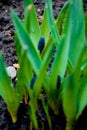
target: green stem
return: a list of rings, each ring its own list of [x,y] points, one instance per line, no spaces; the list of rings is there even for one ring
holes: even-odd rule
[[[74,130],[75,124],[75,120],[69,119],[67,119],[66,126],[65,130]]]

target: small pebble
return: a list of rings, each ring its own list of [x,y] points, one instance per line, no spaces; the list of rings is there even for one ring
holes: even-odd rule
[[[20,67],[18,63],[16,63],[12,65],[17,69],[21,68]]]
[[[13,79],[15,78],[17,73],[16,69],[12,66],[7,66],[9,67],[6,67],[7,72],[10,78]]]

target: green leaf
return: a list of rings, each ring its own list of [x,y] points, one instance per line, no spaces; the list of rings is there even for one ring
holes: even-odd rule
[[[62,86],[62,99],[64,112],[67,118],[67,120],[72,120],[72,119],[76,120],[76,117],[79,109],[79,105],[81,105],[79,102],[78,96],[79,97],[81,97],[77,95],[80,95],[80,91],[78,90],[82,90],[80,88],[81,85],[83,89],[83,86],[82,79],[80,79],[81,73],[82,70],[81,70],[83,66],[82,63],[82,61],[84,53],[84,47],[83,49],[79,56],[78,61],[74,69],[73,68],[73,72],[68,76],[64,79]]]
[[[20,60],[19,61],[20,67],[18,71],[17,79],[16,86],[16,91],[19,96],[19,97],[21,101],[22,96],[25,95],[26,97],[26,95],[25,91],[26,93],[25,86],[26,88],[29,92],[29,85],[33,74],[32,69],[30,62],[27,58],[26,53],[26,49],[20,57]]]
[[[17,111],[20,103],[18,102],[18,98],[15,92],[13,85],[10,80],[5,68],[4,61],[1,54],[0,55],[0,94],[4,100],[7,106],[8,110],[11,115],[13,123],[14,122],[18,121],[17,120]]]
[[[37,76],[36,80],[34,84],[34,86],[32,92],[31,94],[30,92],[30,99],[34,109],[35,109],[33,112],[32,105],[31,108],[31,112],[33,113],[31,113],[32,117],[32,119],[35,125],[36,123],[37,125],[36,121],[36,118],[35,117],[34,118],[32,114],[34,114],[35,115],[35,112],[34,111],[37,110],[37,105],[38,107],[37,103],[39,96],[39,95],[41,91],[42,85],[45,85],[43,84],[42,84],[46,74],[46,70],[48,66],[48,64],[52,55],[52,51],[53,47],[52,44],[49,49],[47,54],[46,54],[42,63],[41,68],[38,75]],[[47,83],[45,88],[47,89],[45,90],[48,90],[46,87],[50,87],[48,85],[48,81]],[[46,77],[46,81],[47,80],[49,81],[49,77],[48,79]]]
[[[83,9],[82,0],[73,0],[71,3],[71,1],[69,2],[70,6],[70,12],[71,26],[71,39],[70,44],[71,42],[70,47],[69,57],[70,59],[73,67],[74,69],[78,61],[78,59],[83,47],[84,47],[85,41],[85,29],[84,18],[84,14]],[[78,9],[77,7],[78,5]]]
[[[19,56],[21,52],[22,54],[26,49],[26,52],[27,60],[31,62],[29,63],[33,66],[32,67],[34,70],[37,76],[41,67],[41,63],[42,63],[41,59],[38,53],[29,37],[27,32],[20,20],[17,16],[13,10],[11,10],[12,19],[15,26],[16,32],[16,33],[18,37],[19,42],[16,43],[16,46],[18,46],[17,51],[21,50],[20,51]],[[48,76],[46,72],[45,77],[47,80],[48,78]],[[46,82],[44,79],[44,84],[46,84]],[[48,83],[48,80],[47,81]]]
[[[79,110],[78,108],[77,119],[79,117],[85,107],[86,107],[87,103],[87,74],[86,74],[83,79],[81,83],[81,85],[79,89],[78,98]]]
[[[47,12],[45,9],[42,23],[42,32],[41,30],[42,36],[43,34],[46,40],[45,44],[46,42],[45,48],[42,53],[42,57],[44,57],[44,55],[47,51],[49,47],[50,44],[55,44],[54,39],[53,41],[52,35],[47,35],[49,34],[49,30],[50,28],[49,23],[47,17]],[[62,25],[62,22],[64,22],[65,14],[67,11],[69,7],[69,3],[67,1],[64,5],[64,6],[61,10],[55,23],[56,25],[57,30],[59,30],[59,33],[61,29],[60,29]],[[48,38],[48,36],[49,36],[49,37]]]
[[[17,53],[18,59],[19,60],[20,60],[22,55],[22,53],[20,41],[16,33],[15,32],[14,39],[14,40],[17,52],[16,50]]]
[[[84,19],[85,17],[84,21],[85,19],[85,33],[87,33],[87,12],[84,13]]]
[[[45,75],[47,74],[45,74],[47,70],[48,65],[52,56],[52,51],[54,46],[52,45],[51,45],[48,50],[48,51],[44,57],[41,67],[39,73],[35,82],[34,89],[33,88],[34,98],[36,98],[37,99],[40,93],[42,87],[43,79],[45,79]],[[46,87],[49,87],[47,83],[45,88],[46,89],[48,90]],[[48,80],[49,83],[49,76],[47,80]]]
[[[41,35],[40,29],[37,17],[35,8],[33,3],[30,3],[25,10],[24,23],[24,25],[26,29],[28,32],[29,36],[31,39],[31,40],[36,48],[37,48],[37,46],[39,39]]]
[[[80,74],[79,78],[80,76],[79,81],[79,87],[78,98],[79,110],[78,108],[77,118],[78,118],[87,104],[87,60],[86,60],[82,62],[80,69]]]
[[[84,54],[83,59],[83,61],[87,60],[87,46],[85,46]]]
[[[25,12],[26,7],[33,2],[31,1],[33,0],[24,0],[24,10]]]
[[[42,23],[41,30],[41,35],[45,37],[45,44],[47,44],[49,37],[50,30],[49,23],[47,18],[47,14],[45,13],[47,13],[45,9],[44,12]]]
[[[47,120],[49,125],[49,129],[52,129],[51,116],[50,118],[49,111],[49,107],[47,102],[46,104],[44,97],[41,97],[43,107],[46,114]]]
[[[45,0],[45,8],[47,13],[48,23],[49,21],[50,30],[52,34],[53,40],[55,41],[56,45],[58,44],[59,46],[60,41],[60,37],[57,30],[54,19],[52,9],[52,0]]]
[[[52,67],[51,71],[50,86],[52,86],[53,89],[57,88],[56,87],[57,81],[57,77],[59,74],[62,80],[65,74],[68,61],[68,57],[70,44],[70,18],[68,13],[67,17],[67,20],[65,26],[64,38],[62,38],[62,39],[56,53],[54,61]]]
[[[84,62],[82,62],[84,54],[84,52],[85,48],[82,48],[82,51],[79,56],[78,61],[74,69],[73,70],[74,77],[78,80],[81,74],[82,64]]]
[[[87,65],[87,59],[85,59],[81,64],[81,71],[86,71],[87,73],[87,67],[86,69]]]
[[[74,76],[75,75],[71,74],[69,76],[65,78],[62,84],[62,97],[63,109],[67,120],[71,120],[76,118],[76,116],[78,108],[78,101],[77,103],[78,99],[77,101],[78,96],[77,98],[78,94],[78,87],[76,86],[78,86],[77,82],[74,78]]]
[[[50,45],[54,44],[54,42],[52,38],[52,36],[50,36],[46,45],[45,46],[45,47],[42,52],[41,55],[42,60],[43,59],[45,54],[47,53]]]
[[[34,104],[34,98],[31,98],[30,103],[30,116],[33,124],[36,130],[38,130],[38,122],[36,114],[36,108]]]
[[[56,26],[58,31],[59,29],[59,33],[62,34],[63,30],[66,20],[67,13],[69,10],[69,2],[67,1],[64,5],[59,13],[58,17],[56,21]]]
[[[70,122],[72,125],[73,121],[75,121],[77,119],[77,115],[79,110],[79,106],[81,105],[79,102],[79,98],[77,97],[81,97],[78,95],[80,95],[80,91],[78,90],[82,90],[79,88],[82,87],[83,89],[82,79],[80,79],[81,74],[81,70],[83,66],[81,65],[82,63],[82,61],[84,53],[84,49],[83,49],[79,56],[79,58],[74,70],[73,71],[72,73],[65,78],[62,84],[62,99],[64,112],[66,116],[67,121],[67,125],[70,125]]]
[[[28,34],[20,20],[17,16],[15,12],[11,9],[11,14],[12,18],[16,31],[18,37],[20,42],[17,43],[21,44],[18,46],[22,48],[20,48],[22,52],[23,51],[26,49],[26,53],[27,57],[28,58],[30,62],[33,67],[34,71],[35,69],[36,75],[38,73],[41,65],[41,61],[40,57],[35,48],[31,40],[28,35]]]

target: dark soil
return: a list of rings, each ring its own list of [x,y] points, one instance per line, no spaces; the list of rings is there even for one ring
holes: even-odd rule
[[[13,65],[13,64],[18,62],[18,60],[16,54],[15,46],[14,41],[14,28],[12,23],[11,20],[9,9],[11,6],[17,13],[18,15],[22,20],[23,16],[23,0],[0,0],[0,50],[2,53],[3,54],[6,65],[6,66]],[[18,120],[14,125],[12,122],[10,115],[7,110],[6,105],[1,97],[0,98],[0,130],[29,130],[30,128],[30,123],[29,114],[29,110],[28,112],[29,106],[27,105],[25,105],[23,101],[20,104],[20,106],[18,112]],[[52,130],[64,130],[65,128],[65,118],[62,110],[60,107],[60,115],[58,116],[54,115],[51,109],[50,112],[50,113],[52,121],[52,126],[53,126]],[[83,113],[79,119],[76,124],[76,130],[79,130],[79,128],[86,130],[87,130],[87,109],[85,109]],[[47,122],[46,117],[43,111],[43,110],[41,106],[38,113],[37,112],[39,124],[40,127],[39,130],[43,129],[42,128],[42,124],[43,122],[45,126],[44,130],[48,130],[49,128]],[[37,12],[39,21],[41,24],[41,17],[43,13],[44,4],[44,0],[34,0],[34,2]],[[63,5],[66,0],[54,0],[53,5],[54,17],[56,18],[59,12]],[[87,0],[84,0],[84,9],[86,12],[87,8]]]

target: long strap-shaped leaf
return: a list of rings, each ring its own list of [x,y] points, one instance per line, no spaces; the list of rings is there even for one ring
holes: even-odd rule
[[[78,93],[80,96],[79,91],[79,86],[80,82],[79,84],[80,80],[79,82],[80,72],[80,68],[82,59],[84,52],[84,50],[83,50],[80,55],[78,61],[78,63],[77,63],[75,68],[72,73],[63,80],[62,87],[62,99],[64,112],[66,116],[67,121],[69,121],[68,123],[72,123],[71,124],[71,126],[73,122],[70,121],[74,121],[76,120],[76,118],[79,106]],[[69,125],[70,125],[70,124],[66,124]],[[83,90],[84,92],[84,89]]]
[[[81,73],[79,77],[80,79],[79,78],[80,82],[79,85],[80,85],[78,89],[79,89],[78,94],[78,100],[79,106],[78,110],[77,117],[78,118],[87,104],[87,60],[85,60],[82,64],[80,69],[80,73]],[[82,77],[80,76],[83,75]]]
[[[33,71],[32,73],[32,68],[30,62],[27,58],[26,54],[26,50],[25,50],[20,58],[19,65],[20,63],[20,69],[19,67],[17,78],[16,87],[16,91],[19,95],[20,100],[24,94],[25,95],[24,91],[25,92],[26,91],[25,88],[26,87],[29,92],[29,86],[33,73],[32,75]]]
[[[45,10],[43,19],[42,23],[41,34],[44,35],[46,40],[45,39],[46,43],[45,48],[42,53],[42,58],[47,51],[49,47],[49,44],[51,44],[55,43],[52,37],[52,34],[51,36],[50,34],[48,38],[49,30],[50,28],[48,19],[47,18],[47,11]],[[66,2],[64,6],[60,12],[57,19],[55,25],[56,23],[56,27],[59,32],[60,32],[60,29],[62,25],[62,22],[64,22],[64,19],[66,15],[65,14],[67,11],[69,7],[69,2]]]
[[[49,38],[50,28],[47,16],[47,13],[45,9],[44,8],[44,13],[42,22],[41,31],[41,35],[45,37],[45,47],[47,43]]]
[[[0,56],[0,97],[1,95],[4,100],[8,108],[9,113],[10,112],[13,122],[16,122],[17,118],[17,112],[20,102],[18,100],[18,96],[16,94],[12,84],[10,80],[6,71],[3,59],[1,53]]]
[[[60,37],[58,33],[57,28],[56,28],[54,19],[52,9],[52,0],[45,0],[45,8],[47,12],[47,15],[50,27],[50,30],[52,34],[53,38],[55,42],[55,43],[59,45],[60,41]]]
[[[33,93],[34,93],[34,97],[37,99],[40,93],[42,86],[43,80],[45,77],[44,78],[46,71],[46,70],[50,61],[50,60],[52,56],[52,51],[54,46],[52,44],[48,50],[48,54],[47,52],[43,60],[42,65],[37,78],[35,83]],[[45,87],[45,89],[49,91],[49,88],[46,89],[46,87],[50,87],[48,86]],[[48,78],[48,80],[49,80],[49,79]]]
[[[27,31],[28,31],[29,36],[37,49],[37,45],[41,35],[39,24],[36,13],[35,7],[33,3],[34,2],[30,2],[29,4],[25,9],[24,23],[24,27],[25,26]]]
[[[79,109],[78,108],[77,118],[78,118],[84,109],[87,104],[87,75],[85,75],[81,83],[80,89],[78,95]]]
[[[85,39],[85,29],[84,25],[85,26],[84,22],[84,18],[83,7],[82,0],[72,0],[72,1],[70,0],[69,2],[70,6],[70,10],[71,24],[72,25],[71,28],[71,39],[70,43],[71,41],[70,48],[69,57],[71,61],[72,66],[75,67],[75,66],[78,61],[78,59],[83,47],[84,47]]]
[[[42,64],[41,68],[35,82],[32,92],[30,91],[29,90],[30,95],[30,99],[31,105],[30,103],[31,107],[31,116],[35,127],[37,127],[36,113],[35,115],[37,108],[37,101],[39,97],[39,95],[41,91],[43,81],[46,71],[46,70],[48,66],[48,64],[52,55],[52,52],[53,46],[50,46],[50,47],[46,56],[45,56],[43,61]],[[49,88],[45,88],[45,89],[49,91]],[[45,86],[48,87],[50,86]]]
[[[31,58],[31,63],[33,66],[37,74],[39,71],[39,69],[41,65],[41,61],[40,57],[35,48],[30,38],[29,37],[27,32],[23,25],[14,11],[11,9],[11,13],[13,22],[15,26],[16,32],[20,42],[20,47],[22,48],[19,48],[23,51],[25,49],[26,49],[26,53],[28,58],[29,58],[29,61]]]
[[[32,3],[32,0],[24,0],[24,11],[28,5]]]
[[[70,13],[68,13],[66,22],[65,27],[64,31],[65,29],[64,37],[61,41],[61,42],[58,49],[53,63],[51,72],[50,85],[51,85],[53,89],[55,89],[57,81],[57,79],[58,73],[62,79],[63,79],[66,69],[68,61],[68,57],[70,44],[70,35],[71,37],[70,33],[71,35],[70,30]]]
[[[56,26],[59,31],[59,33],[63,34],[62,33],[64,24],[65,25],[67,13],[69,9],[69,2],[67,1],[64,5],[59,13],[58,17],[56,21]]]
[[[28,59],[26,60],[29,60],[36,74],[37,75],[38,75],[41,65],[42,62],[40,57],[31,40],[30,39],[26,30],[21,22],[14,11],[12,9],[11,11],[12,19],[15,26],[16,32],[19,39],[19,42],[15,43],[17,44],[17,43],[21,45],[17,45],[15,46],[19,46],[22,52],[23,51],[26,49],[26,55]],[[46,72],[45,74],[45,78],[49,79],[48,78],[48,76]],[[45,84],[46,84],[45,80],[44,83]]]
[[[74,121],[75,123],[76,116],[78,109],[78,101],[77,103],[78,95],[78,86],[77,88],[78,84],[78,81],[76,81],[73,74],[70,74],[69,76],[65,78],[62,84],[63,89],[62,92],[62,100],[63,108],[66,118],[66,129],[64,130],[71,130],[73,127]]]

